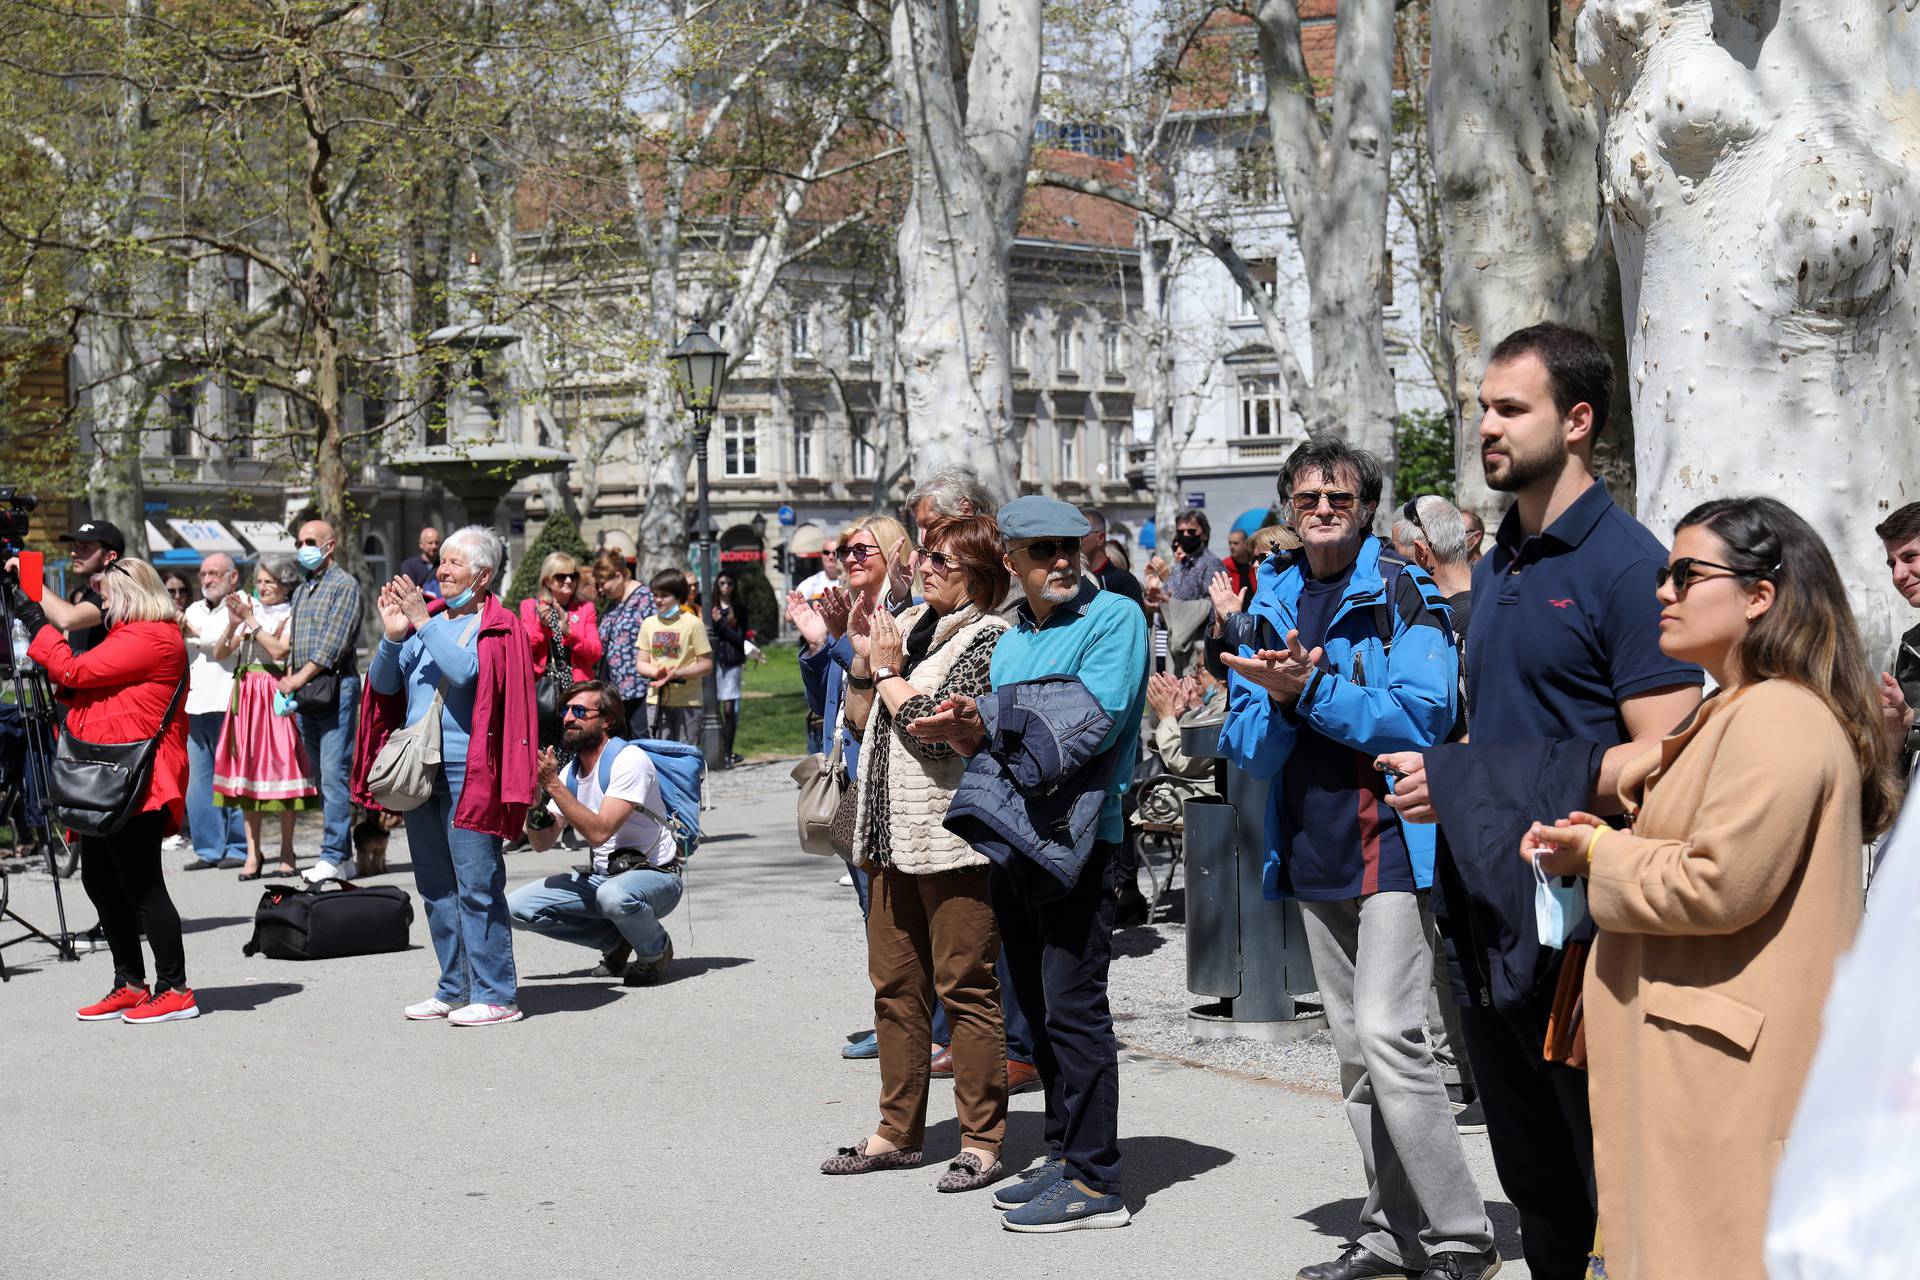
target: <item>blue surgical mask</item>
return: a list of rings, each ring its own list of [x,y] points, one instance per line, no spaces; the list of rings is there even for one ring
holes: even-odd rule
[[[681,613],[681,607],[677,604],[670,607],[661,606],[656,609],[656,614],[662,621],[669,622],[673,621]]]
[[[1557,950],[1564,949],[1569,938],[1586,917],[1585,882],[1578,877],[1546,876],[1535,859],[1532,863],[1536,884],[1535,903],[1537,936],[1541,945]]]
[[[311,546],[300,546],[296,552],[298,561],[303,568],[310,573],[320,568],[326,562],[327,552],[323,548]]]
[[[464,608],[474,599],[477,589],[484,584],[477,580],[455,596],[445,598],[447,606],[450,611],[456,611]]]

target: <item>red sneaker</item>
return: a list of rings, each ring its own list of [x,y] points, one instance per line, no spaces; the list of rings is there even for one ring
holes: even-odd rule
[[[119,1020],[124,1012],[133,1008],[149,998],[149,989],[144,986],[125,985],[115,989],[102,999],[78,1010],[75,1016],[80,1020],[92,1021],[103,1020]]]
[[[190,989],[174,989],[148,997],[135,1007],[124,1012],[121,1017],[126,1023],[142,1025],[197,1017],[199,1012],[194,995]]]

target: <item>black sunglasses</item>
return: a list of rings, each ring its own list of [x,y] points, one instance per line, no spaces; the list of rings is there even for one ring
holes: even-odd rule
[[[1412,524],[1425,535],[1426,531],[1417,511],[1418,498],[1408,499],[1401,511],[1402,517]]]
[[[552,581],[578,583],[581,575],[576,572],[571,573],[556,573],[550,576]]]
[[[1037,539],[1018,549],[1032,558],[1035,563],[1045,563],[1054,561],[1064,556],[1071,557],[1078,554],[1080,547],[1079,538]]]
[[[1761,573],[1753,573],[1722,564],[1693,557],[1681,557],[1668,566],[1662,566],[1656,573],[1656,587],[1664,587],[1671,581],[1674,585],[1677,596],[1684,597],[1695,582],[1722,577],[1768,578],[1777,570],[1778,566]],[[1723,571],[1716,574],[1701,574],[1699,569],[1714,569]]]
[[[1343,512],[1352,508],[1357,500],[1358,494],[1347,491],[1309,491],[1292,493],[1288,499],[1295,512],[1307,513],[1317,510],[1322,498],[1335,512]]]

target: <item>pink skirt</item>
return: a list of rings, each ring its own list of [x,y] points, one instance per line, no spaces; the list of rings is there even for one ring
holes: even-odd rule
[[[278,677],[260,666],[249,666],[236,675],[236,693],[215,758],[214,788],[216,805],[261,810],[297,810],[314,806],[318,797],[296,717],[274,715],[273,707]]]

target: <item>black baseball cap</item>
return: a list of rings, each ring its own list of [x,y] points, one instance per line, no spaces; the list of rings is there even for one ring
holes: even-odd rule
[[[112,523],[104,521],[87,521],[76,527],[71,533],[60,535],[58,540],[62,542],[95,542],[122,555],[126,554],[126,540],[120,529]]]

